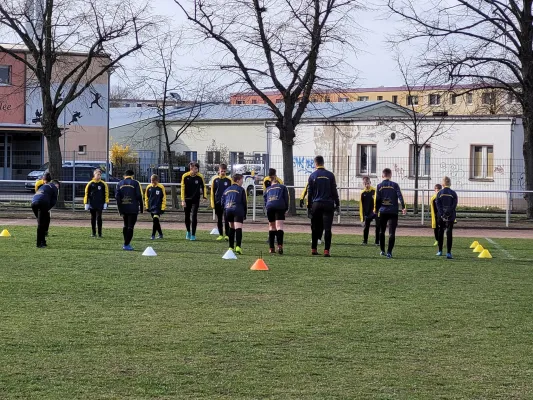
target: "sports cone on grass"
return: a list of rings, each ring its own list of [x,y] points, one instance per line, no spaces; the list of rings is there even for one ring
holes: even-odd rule
[[[492,257],[492,256],[489,251],[490,250],[484,249],[478,256],[478,258],[482,258],[491,259]]]
[[[220,235],[220,234],[217,228],[213,228],[210,233],[210,235]]]
[[[222,258],[227,260],[230,259],[237,259],[237,257],[233,251],[231,250],[233,249],[228,249],[225,254],[224,254]]]
[[[470,249],[475,249],[479,244],[479,242],[478,241],[475,241],[470,245]]]
[[[482,245],[479,244],[475,247],[477,248],[474,248],[473,252],[476,253],[481,253],[484,249]]]
[[[251,266],[250,270],[261,271],[268,271],[269,269],[268,267],[262,258],[260,258],[255,261],[255,263]]]
[[[0,237],[11,237],[11,235],[7,229],[5,229],[0,233]]]
[[[144,256],[157,256],[156,252],[154,251],[152,247],[147,247],[143,253],[141,254]]]

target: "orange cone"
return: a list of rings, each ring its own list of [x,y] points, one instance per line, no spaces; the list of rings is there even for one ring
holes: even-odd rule
[[[261,271],[268,271],[269,269],[266,264],[262,258],[258,258],[255,263],[251,266],[250,270]]]

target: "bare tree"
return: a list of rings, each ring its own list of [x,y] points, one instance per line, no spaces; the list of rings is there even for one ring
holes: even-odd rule
[[[394,13],[402,17],[408,27],[401,33],[400,40],[414,42],[422,40],[427,42],[425,66],[428,70],[438,71],[452,80],[463,81],[481,82],[485,88],[492,87],[506,91],[518,101],[522,107],[524,133],[523,154],[525,162],[526,190],[533,190],[533,0],[516,1],[486,0],[471,1],[465,0],[454,0],[452,4],[435,0],[388,0],[388,7]],[[533,196],[527,195],[527,217],[533,219]],[[500,74],[493,74],[494,69]]]
[[[111,87],[110,92],[110,107],[120,107],[121,100],[130,99],[134,97],[134,93],[131,87],[127,85],[118,84]]]
[[[421,174],[421,155],[430,156],[432,151],[436,147],[434,142],[439,138],[450,134],[453,126],[446,122],[447,113],[446,108],[449,103],[449,91],[441,89],[432,93],[431,88],[435,83],[430,75],[417,73],[412,61],[404,61],[397,52],[395,60],[405,88],[406,96],[399,101],[404,107],[404,117],[380,118],[386,134],[393,137],[388,142],[393,146],[399,143],[408,143],[410,148],[409,173],[414,179],[414,188],[418,190]],[[414,192],[414,213],[418,214],[418,191]],[[424,171],[423,175],[429,175],[430,171]],[[424,169],[431,167],[424,164]]]
[[[234,75],[237,82],[244,84],[261,97],[275,116],[283,151],[283,172],[285,184],[294,185],[293,148],[296,136],[296,129],[309,102],[310,95],[317,86],[332,87],[339,85],[345,52],[352,49],[355,22],[351,18],[353,11],[362,7],[357,0],[248,0],[175,0],[187,17],[204,37],[214,40],[222,51],[222,57],[218,57],[218,67]],[[269,97],[266,91],[272,89],[279,92],[279,100]],[[291,201],[291,211],[295,212],[295,202]],[[290,189],[291,197],[294,200],[294,190]]]
[[[62,169],[62,158],[60,146],[61,130],[58,123],[59,117],[69,104],[81,96],[97,82],[116,68],[123,59],[141,48],[143,44],[142,33],[153,25],[146,4],[138,6],[131,0],[110,0],[103,2],[96,0],[64,0],[60,2],[51,0],[14,0],[7,2],[0,2],[0,35],[17,39],[19,45],[0,45],[0,51],[8,54],[25,65],[28,72],[27,85],[35,87],[39,91],[42,107],[40,121],[46,138],[52,176],[61,178]]]

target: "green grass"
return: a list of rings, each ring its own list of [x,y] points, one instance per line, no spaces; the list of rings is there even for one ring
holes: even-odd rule
[[[34,228],[8,227],[14,238],[0,238],[0,399],[497,399],[533,399],[533,272],[531,240],[495,240],[507,253],[489,246],[495,259],[479,260],[468,249],[471,239],[455,239],[455,260],[436,259],[432,238],[398,238],[394,260],[378,257],[376,247],[359,247],[359,236],[335,236],[331,259],[309,257],[309,235],[287,235],[285,256],[265,256],[270,272],[249,271],[250,266],[265,247],[266,234],[244,234],[244,255],[230,262],[220,259],[227,246],[200,232],[197,243],[185,242],[183,232],[167,231],[165,241],[149,241],[147,230],[137,230],[133,243],[138,251],[153,245],[159,257],[142,257],[140,252],[121,252],[120,230],[104,230],[104,240],[89,239],[89,229],[52,227],[47,249],[34,249]]]

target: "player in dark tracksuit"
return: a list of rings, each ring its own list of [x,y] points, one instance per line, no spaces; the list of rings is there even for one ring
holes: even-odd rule
[[[277,237],[278,249],[278,253],[283,255],[283,246],[284,232],[283,227],[285,218],[285,214],[289,208],[289,194],[286,186],[278,183],[275,179],[271,179],[271,184],[264,193],[264,201],[267,212],[267,216],[269,223],[269,244],[270,248],[269,252],[273,254],[275,253],[274,242]]]
[[[442,182],[443,186],[442,190],[439,191],[437,195],[436,201],[439,223],[439,234],[438,243],[439,249],[437,256],[442,255],[442,251],[444,238],[444,232],[446,229],[447,243],[447,259],[453,259],[451,252],[453,240],[453,227],[456,217],[456,209],[458,202],[458,198],[456,192],[451,189],[451,179],[448,177],[444,177]]]
[[[125,173],[124,179],[117,184],[116,193],[116,198],[119,212],[123,218],[124,223],[123,232],[124,241],[123,250],[131,251],[134,250],[130,243],[133,237],[135,225],[137,221],[138,213],[143,213],[143,197],[140,183],[136,180],[133,179],[134,172],[128,169]]]
[[[91,237],[96,237],[96,226],[98,226],[98,237],[102,238],[102,210],[106,209],[109,202],[109,191],[107,183],[101,180],[101,170],[97,168],[94,172],[94,178],[86,185],[84,198],[85,210],[90,211],[91,217],[91,223],[92,233]]]
[[[364,223],[363,236],[363,240],[362,244],[366,245],[368,242],[369,231],[371,222],[374,220],[376,221],[375,232],[375,245],[379,245],[379,231],[380,233],[379,219],[374,212],[374,206],[376,189],[371,186],[371,182],[369,177],[364,177],[363,180],[364,188],[361,193],[360,197],[359,208],[360,220]]]
[[[212,209],[214,210],[217,218],[217,226],[219,233],[219,235],[216,240],[221,241],[225,239],[229,241],[229,224],[224,217],[224,210],[221,202],[224,191],[233,184],[232,179],[226,175],[227,171],[227,164],[220,164],[219,169],[219,174],[214,179],[212,183],[210,200]],[[223,228],[223,218],[224,220],[224,231]]]
[[[206,199],[207,192],[203,175],[199,173],[199,164],[195,162],[191,162],[189,165],[190,171],[184,174],[181,181],[181,199],[185,214],[185,223],[187,232],[186,237],[187,240],[196,240],[197,216],[200,201],[202,197]]]
[[[306,200],[308,189],[308,183],[306,183],[306,185],[303,191],[300,196],[300,204],[299,202],[300,208],[304,208],[304,206],[306,206],[305,198]],[[322,242],[322,233],[321,231],[317,244],[319,244],[319,246]]]
[[[155,233],[158,232],[158,239],[163,239],[163,235],[160,223],[160,219],[166,208],[166,191],[164,186],[159,181],[159,177],[155,174],[151,176],[151,183],[147,186],[145,194],[145,209],[151,213],[152,220],[153,222],[151,238],[152,240],[156,239]]]
[[[437,211],[436,200],[438,192],[442,189],[442,185],[438,184],[436,184],[434,188],[434,195],[431,197],[430,202],[430,210],[432,225],[432,229],[434,230],[434,234],[435,240],[434,246],[438,246],[439,228],[439,219],[437,213]]]
[[[46,234],[48,231],[50,223],[50,210],[56,205],[58,196],[59,182],[54,180],[50,183],[46,183],[40,186],[32,199],[31,207],[38,221],[36,248],[42,248],[47,246],[46,238]]]
[[[324,232],[324,242],[325,246],[324,257],[330,257],[330,251],[332,236],[332,224],[335,211],[339,210],[340,205],[336,182],[334,174],[324,168],[324,158],[321,156],[316,156],[314,160],[316,169],[309,177],[308,182],[308,209],[311,215],[312,235],[312,255],[318,255],[317,248],[317,242],[323,230]]]
[[[381,255],[385,255],[385,233],[388,223],[389,229],[389,236],[388,249],[386,254],[387,258],[392,258],[392,253],[395,243],[395,233],[398,221],[398,202],[401,202],[402,214],[406,215],[405,203],[399,185],[391,180],[392,176],[392,172],[389,168],[385,168],[382,173],[383,181],[376,187],[375,208],[374,212],[378,213],[380,221],[380,239]]]
[[[238,254],[242,254],[241,243],[242,245],[242,231],[243,223],[246,218],[247,210],[247,198],[245,189],[242,188],[243,180],[243,175],[239,174],[235,174],[233,177],[234,184],[224,191],[222,196],[221,203],[225,213],[225,217],[230,226],[229,233],[229,243],[230,249],[235,251]],[[236,246],[234,246],[236,241]]]

